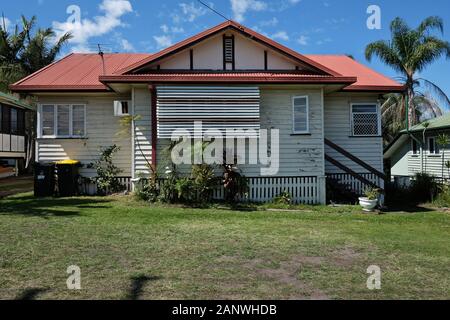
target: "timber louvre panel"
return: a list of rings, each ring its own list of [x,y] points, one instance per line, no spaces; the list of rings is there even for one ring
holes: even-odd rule
[[[216,86],[203,87],[185,86],[157,86],[157,114],[158,138],[170,138],[174,130],[179,129],[187,129],[192,135],[194,132],[194,123],[197,121],[202,121],[202,137],[208,129],[219,129],[223,135],[226,129],[234,129],[253,130],[252,134],[248,133],[245,137],[254,138],[259,137],[260,121],[260,91],[258,87],[231,86],[230,87]]]

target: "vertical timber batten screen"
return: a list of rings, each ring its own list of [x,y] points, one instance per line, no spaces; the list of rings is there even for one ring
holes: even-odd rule
[[[202,137],[208,129],[220,129],[224,135],[226,129],[233,129],[254,130],[254,134],[245,136],[251,138],[255,138],[259,137],[260,122],[260,91],[258,87],[231,86],[230,87],[216,86],[201,87],[185,86],[157,86],[157,114],[158,138],[170,138],[174,130],[179,129],[185,129],[189,131],[191,135],[194,133],[194,124],[197,120],[202,122]]]

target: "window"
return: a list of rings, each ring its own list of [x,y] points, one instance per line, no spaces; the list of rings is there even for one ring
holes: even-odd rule
[[[234,50],[234,41],[233,37],[229,37],[225,36],[224,39],[224,59],[225,63],[231,63],[233,62]]]
[[[434,154],[439,154],[439,148],[436,142],[436,138],[434,137],[429,137],[428,140],[428,150],[429,154],[433,155]]]
[[[11,134],[16,135],[18,134],[18,114],[17,109],[13,108],[12,107],[10,112],[11,116]]]
[[[413,155],[416,155],[420,153],[420,151],[417,141],[413,139],[412,142],[412,151]]]
[[[72,108],[72,135],[75,136],[83,137],[85,134],[85,106],[83,105],[73,105]]]
[[[381,126],[378,105],[374,104],[351,104],[351,113],[352,135],[355,136],[377,136],[381,135]]]
[[[18,117],[17,121],[17,125],[18,135],[25,135],[25,114],[24,110],[18,109],[17,112],[17,117]]]
[[[1,112],[2,113],[1,118],[2,122],[1,127],[2,133],[9,134],[10,134],[11,128],[11,124],[10,120],[11,116],[11,108],[5,105],[2,105]]]
[[[309,105],[307,96],[293,97],[293,133],[296,134],[309,133]]]
[[[40,123],[41,127],[40,132],[40,137],[63,137],[67,138],[74,137],[81,137],[85,136],[85,105],[76,104],[72,105],[68,104],[60,104],[56,105],[41,105]]]
[[[70,105],[57,105],[57,136],[70,136]]]

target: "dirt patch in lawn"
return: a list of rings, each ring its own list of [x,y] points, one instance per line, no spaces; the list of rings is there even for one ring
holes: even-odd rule
[[[325,300],[330,299],[322,290],[315,288],[303,281],[299,280],[298,276],[302,267],[308,265],[319,266],[325,259],[321,257],[315,257],[300,255],[294,255],[290,260],[281,262],[278,269],[268,268],[263,268],[259,267],[264,263],[261,259],[255,259],[250,261],[245,264],[245,267],[257,271],[255,272],[265,278],[269,278],[271,281],[275,281],[282,285],[286,285],[294,289],[294,293],[290,295],[289,299],[298,300],[312,299],[315,300]]]
[[[356,263],[356,261],[360,258],[361,254],[355,251],[353,248],[349,247],[344,247],[333,252],[330,258],[330,262],[335,265],[342,267],[349,267]]]

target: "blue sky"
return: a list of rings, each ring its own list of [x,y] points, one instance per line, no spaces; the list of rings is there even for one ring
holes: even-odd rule
[[[367,44],[376,40],[389,38],[389,23],[395,16],[402,16],[411,26],[415,26],[424,18],[431,15],[439,15],[444,19],[445,25],[444,39],[450,40],[450,1],[446,0],[418,1],[382,0],[243,0],[204,0],[228,17],[237,20],[246,26],[252,28],[297,51],[306,54],[351,54],[358,60],[391,77],[397,74],[378,61],[366,62],[364,56],[364,49]],[[166,0],[162,1],[148,0],[23,0],[3,1],[1,9],[10,27],[17,22],[21,14],[28,16],[37,15],[39,26],[45,27],[52,26],[61,31],[70,30],[76,35],[64,52],[93,50],[98,43],[104,44],[107,52],[155,52],[167,46],[222,22],[223,19],[201,6],[196,0]],[[426,70],[421,76],[435,82],[450,95],[449,60],[442,59]],[[366,12],[369,5],[378,5],[381,10],[381,30],[369,30],[366,25],[366,21],[369,16]],[[79,21],[76,6],[80,8]]]

